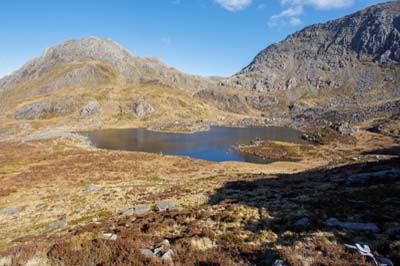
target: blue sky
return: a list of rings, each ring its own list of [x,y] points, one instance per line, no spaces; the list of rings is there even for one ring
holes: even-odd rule
[[[288,35],[308,25],[337,18],[373,4],[386,1],[372,0],[117,0],[34,0],[2,0],[0,12],[0,77],[10,73],[32,58],[40,56],[44,49],[69,39],[79,38],[89,35],[113,39],[129,49],[133,53],[140,56],[156,56],[168,64],[182,71],[195,74],[228,76],[238,71],[249,63],[258,52],[270,44],[282,40]]]

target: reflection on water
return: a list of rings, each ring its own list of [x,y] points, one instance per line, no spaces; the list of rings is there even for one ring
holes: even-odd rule
[[[145,129],[121,129],[99,130],[80,133],[87,136],[96,147],[105,149],[118,150],[141,151],[146,152],[185,156],[200,159],[219,162],[224,161],[240,161],[258,163],[264,163],[269,162],[256,157],[236,152],[232,149],[232,145],[247,144],[252,140],[259,138],[262,139],[277,140],[297,143],[302,142],[301,137],[301,132],[291,129],[279,127],[256,127],[240,128],[218,127],[212,127],[208,132],[200,132],[192,134],[159,132],[149,131]]]

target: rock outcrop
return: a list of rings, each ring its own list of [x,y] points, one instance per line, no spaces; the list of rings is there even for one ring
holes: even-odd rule
[[[30,103],[17,108],[14,114],[14,119],[20,120],[27,119],[25,120],[39,119],[50,118],[54,116],[62,116],[70,114],[75,111],[77,103],[79,105],[80,96],[72,94],[42,100]]]
[[[214,102],[220,109],[235,113],[245,113],[249,110],[246,104],[246,100],[238,94],[228,92],[223,90],[209,89],[205,89],[198,92],[195,96],[204,100]]]
[[[99,112],[101,107],[99,102],[95,100],[91,100],[93,101],[90,101],[81,109],[80,114],[81,117],[86,117],[98,112]]]
[[[155,111],[154,107],[150,104],[144,101],[137,101],[139,102],[135,102],[132,107],[134,114],[139,118],[143,118],[148,115],[154,112]]]

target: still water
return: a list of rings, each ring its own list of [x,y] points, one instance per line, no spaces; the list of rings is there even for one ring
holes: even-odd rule
[[[219,162],[224,161],[237,161],[257,163],[266,163],[270,162],[251,155],[243,154],[232,149],[232,145],[247,144],[256,139],[284,141],[298,143],[302,143],[301,132],[292,129],[280,127],[252,127],[242,128],[220,127],[212,127],[209,131],[190,134],[180,133],[174,133],[156,132],[143,129],[119,129],[99,130],[84,132],[80,134],[87,136],[92,143],[98,148],[114,150],[140,151],[154,153],[159,153],[171,155],[187,156],[193,158]]]

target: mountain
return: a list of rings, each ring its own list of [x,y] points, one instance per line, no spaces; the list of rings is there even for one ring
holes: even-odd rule
[[[221,81],[222,86],[252,91],[255,95],[260,94],[268,101],[267,95],[275,98],[275,104],[270,102],[269,110],[275,106],[281,107],[296,104],[297,106],[310,107],[321,105],[331,109],[331,105],[338,106],[347,106],[378,102],[400,97],[400,67],[400,1],[386,3],[375,5],[348,16],[325,23],[313,25],[291,35],[281,42],[270,45],[258,54],[250,64],[232,77]]]
[[[93,37],[87,37],[82,39],[68,40],[61,44],[45,50],[41,56],[28,62],[20,69],[10,75],[0,79],[0,117],[8,121],[24,121],[30,125],[38,128],[49,125],[59,127],[63,126],[74,129],[79,129],[103,126],[140,126],[156,128],[174,127],[180,130],[184,130],[196,121],[202,119],[215,119],[215,114],[220,112],[216,107],[210,106],[204,101],[192,96],[199,90],[215,86],[216,82],[213,78],[208,78],[186,74],[166,65],[156,58],[142,57],[135,56],[125,48],[112,40]]]
[[[383,115],[387,116],[400,111],[400,1],[394,1],[373,6],[339,19],[307,27],[289,36],[285,40],[271,45],[259,53],[250,64],[232,77],[224,78],[195,76],[183,73],[162,63],[159,59],[135,56],[128,50],[112,40],[93,37],[67,41],[46,50],[41,56],[30,61],[10,75],[0,79],[0,118],[1,122],[0,136],[22,131],[30,133],[41,129],[57,127],[79,130],[97,127],[144,127],[160,130],[192,131],[204,129],[213,124],[226,125],[288,125],[298,127],[316,123],[329,124],[333,121],[357,123]]]
[[[129,79],[139,79],[148,81],[155,80],[161,81],[167,83],[179,83],[180,85],[195,86],[200,86],[196,83],[203,83],[203,87],[208,85],[206,79],[198,77],[186,75],[174,69],[169,67],[156,58],[151,58],[147,57],[143,58],[135,56],[128,50],[119,44],[109,39],[101,39],[90,36],[79,40],[68,40],[64,43],[45,50],[41,57],[33,59],[27,63],[19,70],[0,80],[0,92],[14,88],[27,81],[42,78],[50,73],[53,69],[62,65],[71,65],[75,64],[68,73],[68,75],[60,76],[50,84],[46,85],[48,91],[56,90],[56,88],[70,85],[74,86],[82,84],[86,82],[93,82],[100,81],[110,77],[101,68],[93,66],[89,67],[86,65],[76,65],[79,63],[101,62],[106,63],[120,74]],[[85,81],[85,76],[89,79]]]

